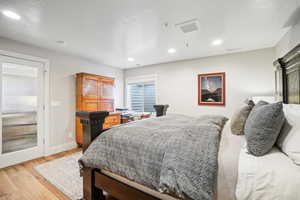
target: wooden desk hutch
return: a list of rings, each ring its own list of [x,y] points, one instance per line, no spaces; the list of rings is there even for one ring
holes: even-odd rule
[[[120,124],[121,119],[120,117],[120,113],[114,113],[114,97],[113,92],[114,84],[114,80],[115,79],[111,78],[92,74],[84,73],[77,73],[76,76],[76,111],[107,111],[111,113],[106,117],[103,126],[104,129],[116,125]],[[79,145],[83,145],[83,137],[82,126],[79,118],[76,118],[76,140]]]

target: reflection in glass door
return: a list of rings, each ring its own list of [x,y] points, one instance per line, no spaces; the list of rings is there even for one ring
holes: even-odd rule
[[[9,63],[3,63],[2,66],[2,153],[5,153],[17,151],[33,147],[37,145],[37,108],[38,82],[37,78],[38,73],[38,69],[36,68]]]
[[[14,58],[2,56],[0,54],[0,80],[1,84],[0,109],[1,122],[0,131],[0,167],[9,165],[42,156],[43,152],[43,139],[42,134],[43,116],[43,67],[42,63],[35,62]]]

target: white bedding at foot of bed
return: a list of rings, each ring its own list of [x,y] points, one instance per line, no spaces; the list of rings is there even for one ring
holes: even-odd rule
[[[230,128],[230,121],[225,126],[223,131],[219,149],[218,166],[218,170],[217,193],[217,198],[215,199],[222,200],[235,200],[235,193],[238,174],[238,168],[240,151],[243,146],[245,142],[245,139],[243,135],[232,135]]]
[[[300,166],[295,165],[287,156],[275,147],[270,152],[264,156],[256,157],[252,155],[247,152],[246,148],[243,148],[240,153],[238,180],[236,190],[236,194],[237,200],[300,200]]]

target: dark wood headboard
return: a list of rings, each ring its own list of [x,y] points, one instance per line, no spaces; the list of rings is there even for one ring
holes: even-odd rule
[[[276,98],[279,100],[283,101],[284,103],[295,104],[300,104],[300,44],[293,49],[284,56],[280,58],[274,62],[275,69],[276,91]]]

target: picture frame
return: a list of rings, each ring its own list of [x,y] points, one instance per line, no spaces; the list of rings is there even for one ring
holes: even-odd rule
[[[198,105],[209,105],[220,106],[224,106],[226,102],[225,85],[225,72],[221,72],[219,73],[198,74]]]

